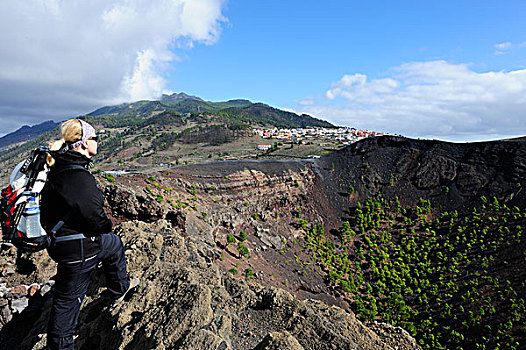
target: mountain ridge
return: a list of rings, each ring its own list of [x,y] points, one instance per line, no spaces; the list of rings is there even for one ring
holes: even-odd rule
[[[50,120],[31,126],[25,125],[13,132],[0,137],[0,148],[8,146],[17,143],[27,141],[34,138],[39,136],[44,133],[54,129],[60,124]]]

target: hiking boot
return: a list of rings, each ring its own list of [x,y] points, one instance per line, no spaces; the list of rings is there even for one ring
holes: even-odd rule
[[[124,300],[126,296],[129,292],[140,284],[140,279],[138,278],[134,278],[130,280],[130,284],[128,288],[124,294],[120,297],[116,299],[115,300],[113,304],[115,305],[120,303]]]

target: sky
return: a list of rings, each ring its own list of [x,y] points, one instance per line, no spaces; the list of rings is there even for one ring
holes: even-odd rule
[[[364,1],[188,0],[1,0],[0,9],[0,136],[14,131],[23,125],[34,125],[47,120],[60,121],[90,112],[103,106],[146,99],[158,99],[162,93],[184,92],[212,102],[243,98],[299,113],[306,113],[339,125],[418,137],[460,142],[488,140],[526,135],[526,2],[517,0],[501,1]]]

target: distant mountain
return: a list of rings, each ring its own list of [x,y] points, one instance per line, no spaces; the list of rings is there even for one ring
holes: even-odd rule
[[[135,154],[135,157],[153,154],[160,152],[169,153],[186,145],[196,145],[221,146],[253,135],[252,129],[263,127],[298,128],[307,127],[320,127],[335,128],[331,123],[306,115],[299,115],[292,112],[282,110],[260,103],[254,103],[248,100],[238,99],[221,102],[204,101],[200,98],[182,93],[167,96],[165,94],[161,100],[151,101],[141,101],[113,106],[102,107],[84,117],[89,122],[99,128],[107,129],[110,133],[105,136],[104,146],[99,149],[99,159],[111,158],[115,152],[121,151],[125,154]],[[117,133],[110,131],[120,129]]]
[[[30,140],[56,128],[60,124],[50,120],[40,124],[32,126],[25,125],[15,131],[0,138],[0,148],[8,146],[17,143]]]
[[[288,128],[313,126],[324,127],[336,127],[330,123],[313,117],[306,114],[299,115],[295,113],[281,110],[261,103],[252,103],[249,105],[241,105],[224,109],[223,112],[238,116],[242,120],[247,123],[257,123],[263,125],[272,125],[278,127]]]
[[[182,93],[162,96],[161,100],[150,101],[146,100],[112,106],[106,106],[80,117],[95,126],[102,136],[99,142],[97,161],[100,169],[128,168],[141,169],[169,163],[173,164],[229,159],[230,157],[255,158],[264,156],[263,152],[257,150],[257,146],[261,139],[255,136],[253,128],[269,128],[336,127],[329,122],[309,116],[282,110],[260,103],[254,103],[248,100],[240,99],[218,102],[205,101],[201,98]],[[28,154],[31,149],[57,138],[57,131],[45,132],[41,130],[32,134],[12,139],[5,144],[22,141],[17,147],[0,148],[0,179],[7,178],[12,168]],[[314,143],[293,147],[290,140],[288,146],[272,156],[283,156],[289,154],[298,157],[321,153],[330,144]],[[57,124],[50,122],[45,130],[56,129]],[[37,128],[24,127],[19,133]]]
[[[148,118],[153,113],[167,111],[181,113],[194,113],[218,111],[228,108],[239,107],[246,107],[252,105],[251,101],[240,99],[232,100],[224,102],[213,102],[205,101],[199,97],[187,95],[186,93],[182,92],[169,95],[162,95],[161,100],[144,100],[131,103],[124,103],[119,105],[102,107],[86,115],[89,116],[99,116],[108,115],[120,117],[124,117],[135,116],[143,118]]]
[[[162,101],[185,100],[183,99],[192,99],[200,101],[204,101],[200,97],[194,96],[189,95],[183,92],[180,93],[174,93],[171,95],[163,94],[161,100]]]
[[[146,100],[130,103],[126,103],[114,106],[105,106],[86,115],[91,117],[110,116],[116,118],[111,123],[113,127],[120,123],[116,120],[121,120],[122,126],[129,124],[130,118],[142,120],[167,112],[183,115],[202,114],[215,115],[223,119],[229,119],[226,124],[237,123],[241,123],[246,126],[255,124],[263,126],[290,127],[289,128],[312,126],[325,127],[335,127],[332,123],[306,115],[298,115],[294,113],[282,110],[260,103],[256,103],[243,99],[236,99],[223,102],[211,102],[182,92],[162,96],[161,100]]]

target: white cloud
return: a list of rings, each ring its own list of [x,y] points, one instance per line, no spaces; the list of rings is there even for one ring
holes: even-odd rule
[[[504,50],[508,49],[512,46],[511,42],[502,42],[504,43],[499,43],[494,45],[495,48],[499,50]]]
[[[406,63],[390,70],[388,78],[378,79],[369,79],[364,74],[345,75],[325,93],[325,99],[319,99],[313,104],[301,107],[299,111],[313,114],[337,124],[401,134],[414,137],[437,138],[458,141],[484,139],[522,135],[526,135],[526,70],[477,73],[464,64],[455,65],[444,61]],[[329,105],[326,99],[333,100]],[[336,105],[343,100],[343,105]]]
[[[512,52],[512,50],[517,49],[525,48],[526,46],[526,42],[519,43],[503,42],[494,45],[495,51],[495,55],[504,55],[508,54]]]
[[[48,119],[64,119],[72,115],[88,112],[107,103],[158,97],[165,87],[164,73],[171,63],[178,58],[173,51],[180,47],[191,48],[195,43],[214,44],[220,36],[222,24],[227,21],[221,13],[225,0],[75,0],[29,0],[25,1],[3,0],[0,5],[0,43],[2,47],[0,54],[0,135],[13,130],[25,123],[33,124]]]
[[[152,96],[160,96],[163,90],[166,81],[160,76],[155,68],[156,53],[149,49],[139,52],[133,74],[131,77],[126,77],[123,81],[123,90],[130,98],[133,101],[150,98]]]
[[[307,97],[300,100],[294,102],[302,106],[310,106],[314,104],[315,104],[315,99],[311,97]]]
[[[499,43],[494,45],[495,49],[496,49],[494,53],[496,55],[505,55],[509,53],[511,51],[509,51],[512,46],[512,43],[510,42],[502,42],[504,43]]]
[[[398,87],[399,83],[392,79],[377,79],[367,82],[367,76],[360,74],[355,74],[353,75],[344,75],[340,81],[332,84],[332,88],[326,92],[326,97],[331,100],[332,100],[339,96],[343,96],[349,101],[363,101],[367,100],[369,103],[373,103],[378,97],[391,92]]]

